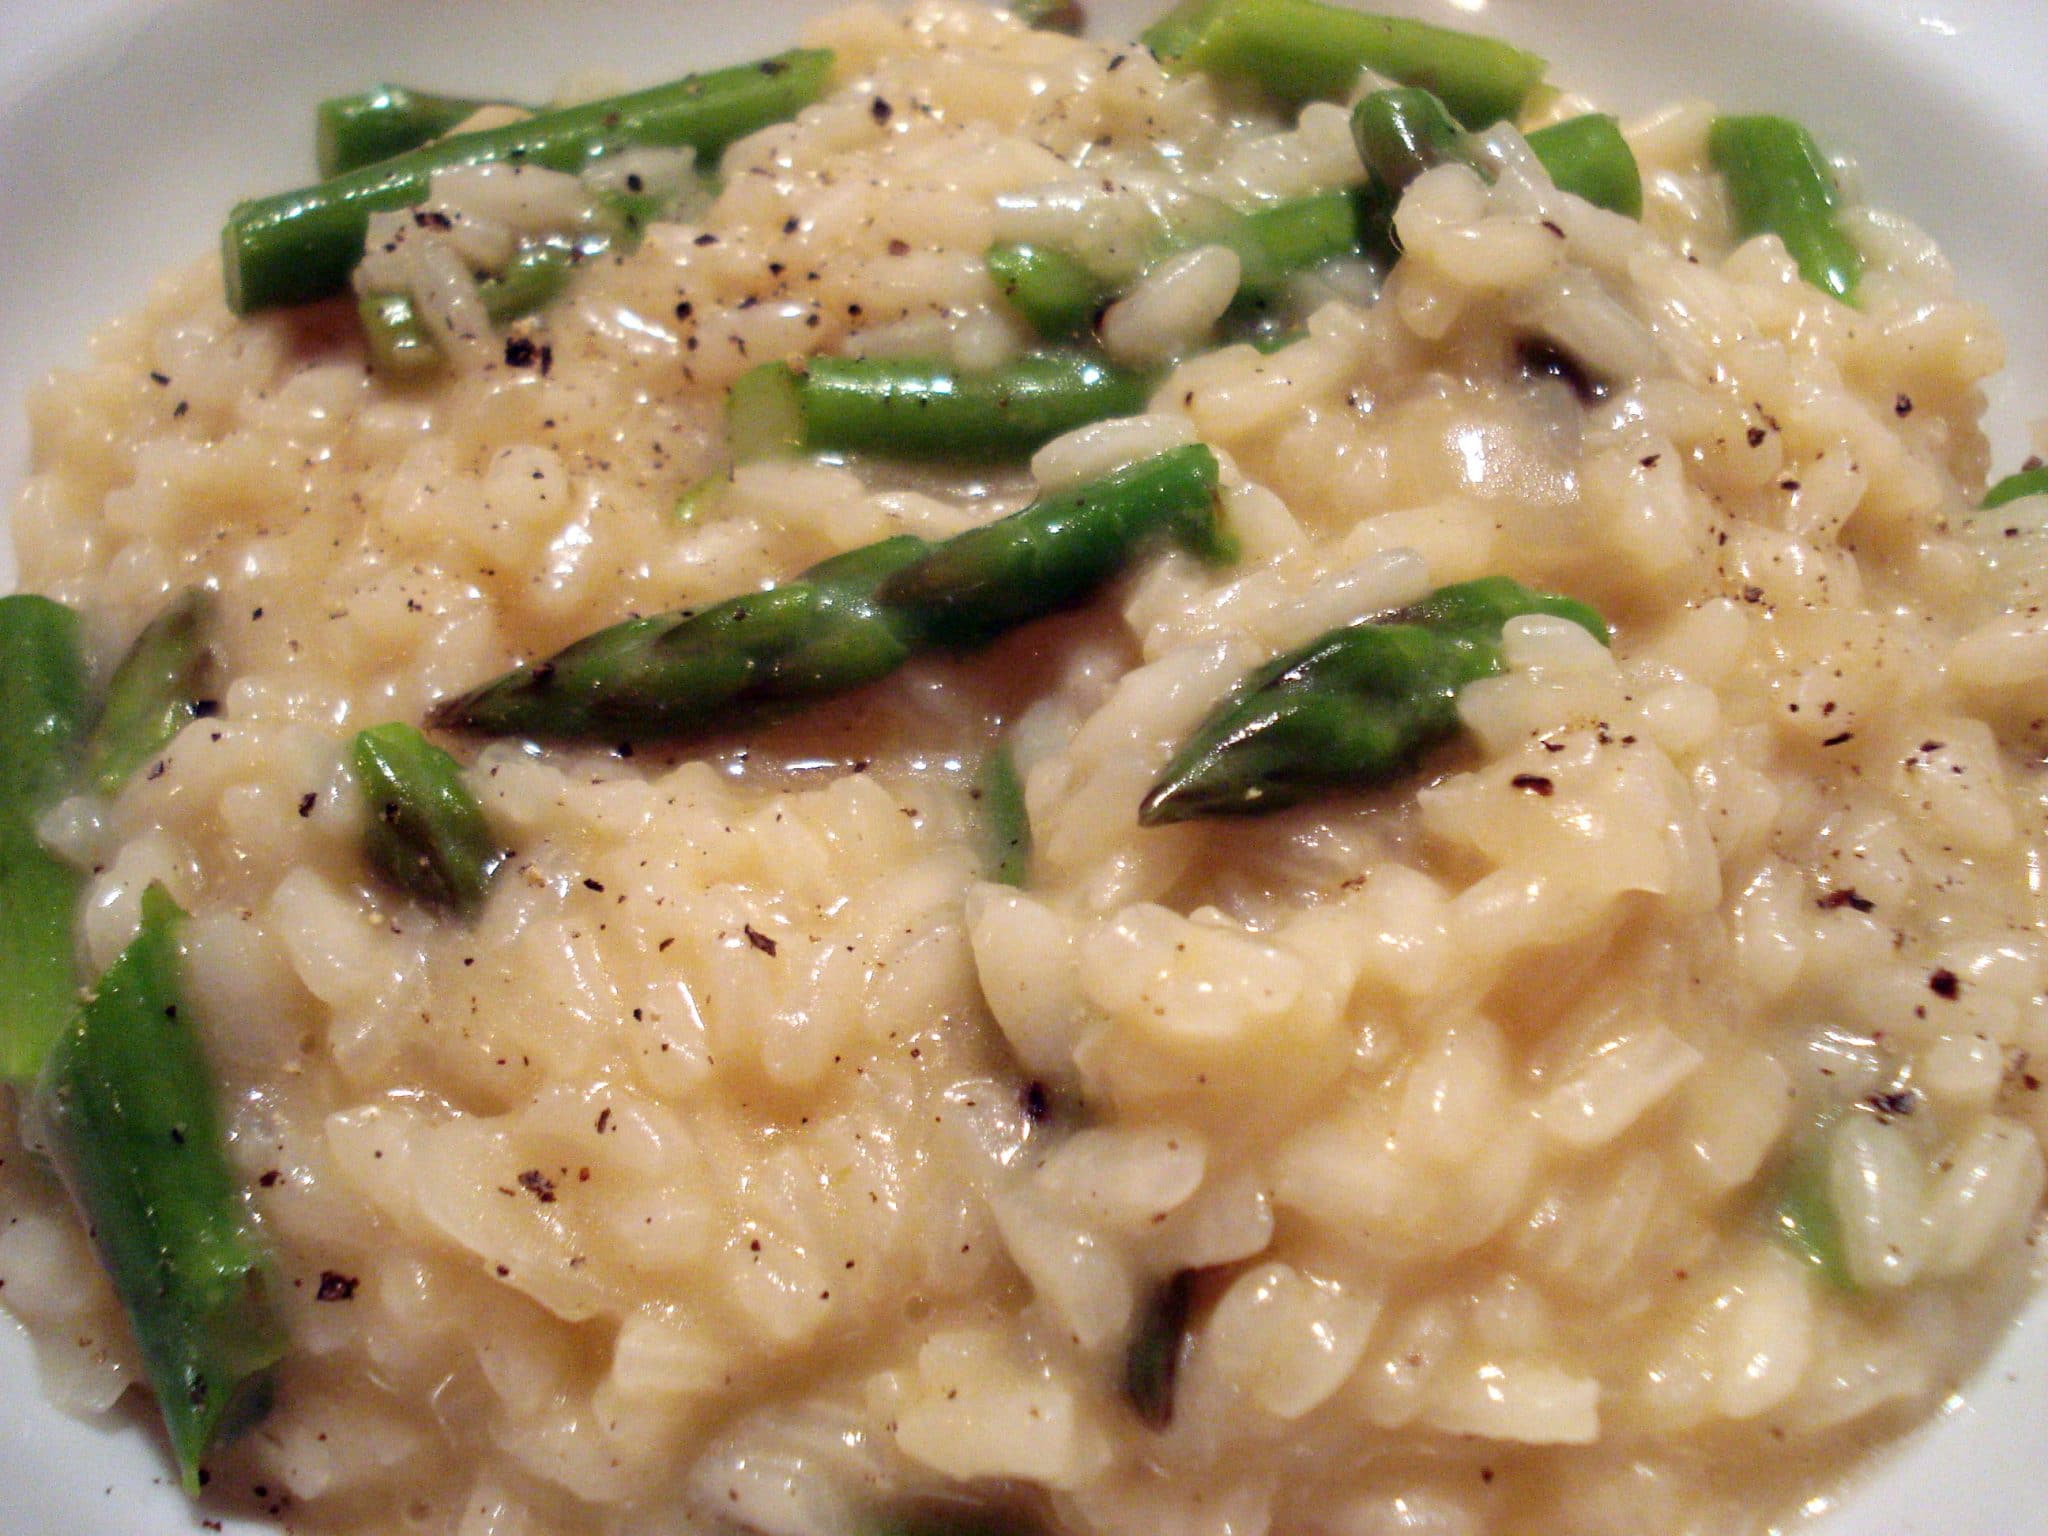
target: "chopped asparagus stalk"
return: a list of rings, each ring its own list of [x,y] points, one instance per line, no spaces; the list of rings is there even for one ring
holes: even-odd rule
[[[500,103],[411,90],[401,85],[381,84],[357,93],[326,99],[316,108],[316,164],[322,178],[335,177],[419,148],[453,130],[484,107]]]
[[[975,789],[986,827],[991,879],[1018,888],[1027,885],[1031,850],[1031,830],[1021,781],[1011,748],[1006,742],[993,749],[984,763]]]
[[[1765,233],[1778,234],[1807,282],[1847,303],[1854,303],[1862,270],[1862,257],[1836,220],[1839,195],[1832,170],[1808,131],[1791,120],[1773,116],[1718,117],[1709,133],[1709,155],[1726,182],[1739,234],[1746,239]]]
[[[86,746],[87,776],[93,787],[108,796],[119,792],[136,770],[151,760],[210,705],[206,693],[215,662],[210,643],[214,608],[212,595],[200,587],[181,592],[140,633],[110,679],[103,708]]]
[[[182,986],[179,935],[183,915],[160,885],[144,892],[140,930],[101,980],[96,995],[53,1046],[42,1085],[54,1159],[79,1206],[130,1323],[188,1493],[197,1494],[205,1456],[266,1413],[283,1340],[269,1305],[266,1263],[225,1150],[208,1063]]]
[[[1089,335],[1102,308],[1114,297],[1114,289],[1076,256],[1052,246],[999,242],[986,253],[987,267],[1005,296],[1039,336],[1049,341],[1062,341]]]
[[[1380,621],[1337,629],[1266,664],[1233,690],[1181,748],[1140,805],[1139,822],[1152,827],[1204,816],[1257,814],[1282,809],[1322,793],[1382,785],[1406,773],[1428,747],[1453,735],[1459,726],[1455,699],[1464,685],[1500,671],[1502,626],[1517,615],[1550,614],[1571,620],[1606,642],[1607,626],[1592,610],[1570,599],[1536,593],[1498,576],[1443,588],[1423,602]]]
[[[1144,40],[1168,67],[1199,70],[1225,78],[1250,80],[1287,104],[1347,99],[1364,70],[1431,89],[1467,128],[1479,129],[1516,116],[1547,68],[1541,58],[1500,41],[1411,19],[1374,15],[1312,0],[1194,0],[1177,8],[1144,34]]]
[[[2026,497],[2048,494],[2048,466],[2038,466],[2031,469],[2024,469],[2004,478],[1992,486],[1984,496],[1981,506],[1987,510],[2003,506],[2013,501]]]
[[[342,290],[361,255],[371,213],[413,207],[426,200],[431,175],[451,168],[513,160],[573,174],[603,154],[632,146],[692,147],[707,160],[737,138],[792,116],[823,93],[832,71],[832,55],[820,50],[796,50],[752,64],[690,77],[644,91],[549,112],[507,126],[448,138],[307,187],[240,204],[231,212],[222,237],[226,298],[237,313],[317,300]]]
[[[812,358],[800,372],[782,363],[765,364],[736,381],[728,408],[734,458],[740,460],[802,450],[863,452],[899,458],[986,462],[1019,461],[1056,436],[1094,421],[1138,412],[1145,406],[1148,380],[1080,352],[1042,352],[985,372],[963,372],[933,360]]]
[[[79,987],[73,960],[73,923],[81,885],[78,873],[44,849],[36,833],[37,820],[68,788],[77,761],[89,708],[77,617],[69,608],[41,596],[19,594],[0,597],[0,1075],[17,1084],[34,1078],[50,1045],[77,1011]]]
[[[1603,114],[1585,114],[1530,132],[1526,141],[1557,187],[1595,205],[1637,220],[1641,217],[1643,202],[1640,169],[1615,117]]]
[[[979,645],[1008,628],[1081,602],[1161,537],[1215,558],[1227,547],[1215,510],[1217,463],[1208,448],[1190,444],[1084,486],[1042,498],[1023,511],[933,546],[906,534],[828,559],[783,586],[732,598],[709,608],[631,619],[587,637],[535,667],[521,668],[439,707],[434,718],[445,726],[510,734],[617,741],[689,737],[864,685],[887,675],[923,649]]]
[[[462,780],[457,762],[408,724],[392,723],[365,730],[355,737],[352,748],[353,770],[369,815],[364,834],[365,853],[373,865],[400,887],[425,903],[472,916],[483,907],[502,854],[481,809]]]

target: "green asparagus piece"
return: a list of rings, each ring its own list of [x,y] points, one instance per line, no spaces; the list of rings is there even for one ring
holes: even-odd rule
[[[432,173],[456,167],[510,160],[575,173],[606,153],[630,146],[692,147],[708,157],[743,135],[789,117],[823,93],[834,64],[830,52],[800,49],[757,63],[690,77],[641,92],[550,112],[498,129],[458,135],[308,187],[237,205],[222,234],[227,303],[238,313],[320,299],[341,290],[361,256],[370,213],[414,207],[426,198]]]
[[[169,745],[184,727],[212,706],[205,696],[216,662],[210,644],[214,610],[212,595],[201,587],[180,592],[140,633],[110,679],[103,708],[86,746],[86,773],[93,788],[105,795],[117,794],[135,772]]]
[[[1571,599],[1533,592],[1506,578],[1494,577],[1448,587],[1386,619],[1335,630],[1266,664],[1233,690],[1183,746],[1139,806],[1140,823],[1151,827],[1205,816],[1257,814],[1282,809],[1324,792],[1379,786],[1404,774],[1427,748],[1456,733],[1456,696],[1465,685],[1500,671],[1502,628],[1510,618],[1535,613],[1568,618],[1606,642],[1606,625],[1594,611]]]
[[[402,889],[426,903],[471,917],[482,908],[503,855],[479,805],[462,780],[458,763],[408,724],[392,723],[361,731],[353,740],[352,761],[356,780],[369,814],[364,833],[364,851],[372,864]]]
[[[1036,30],[1054,31],[1078,36],[1085,28],[1087,18],[1079,0],[1005,0],[1005,7],[1017,20]]]
[[[1391,256],[1396,250],[1391,223],[1402,192],[1425,172],[1442,164],[1463,164],[1490,182],[1494,173],[1439,100],[1419,87],[1398,87],[1372,93],[1357,103],[1351,121],[1353,136],[1371,180],[1361,199],[1365,240]],[[1642,205],[1640,175],[1635,160],[1614,119],[1590,113],[1531,133],[1527,142],[1558,187],[1613,211],[1639,218]]]
[[[1162,244],[1161,255],[1196,245],[1223,244],[1240,256],[1239,303],[1263,306],[1278,297],[1294,274],[1361,249],[1360,204],[1353,193],[1341,191],[1306,196],[1233,216],[1219,227],[1175,232]],[[1043,339],[1059,341],[1090,333],[1102,308],[1116,297],[1120,286],[1090,268],[1076,256],[1053,247],[1005,243],[991,247],[986,258],[991,273],[1006,296]]]
[[[1796,1151],[1780,1171],[1768,1212],[1768,1228],[1789,1250],[1812,1266],[1830,1287],[1844,1292],[1856,1290],[1842,1242],[1839,1219],[1828,1192],[1825,1126],[1820,1134]]]
[[[1351,116],[1352,133],[1368,175],[1395,199],[1426,172],[1442,164],[1459,163],[1483,171],[1462,130],[1439,99],[1426,90],[1413,86],[1389,88],[1371,93],[1358,103]]]
[[[1527,143],[1556,186],[1595,205],[1637,220],[1641,217],[1643,202],[1640,169],[1615,117],[1604,114],[1585,114],[1533,131],[1527,135]]]
[[[484,278],[477,286],[485,311],[495,325],[504,325],[545,306],[562,292],[576,263],[606,246],[603,240],[581,244],[564,239],[549,239],[524,245],[501,274]],[[359,298],[358,310],[372,364],[381,372],[417,376],[438,366],[443,356],[426,323],[422,321],[408,296],[402,293],[372,293]]]
[[[439,368],[443,356],[406,293],[381,292],[362,295],[357,301],[358,317],[371,366],[381,375],[389,377],[419,377]]]
[[[817,451],[854,451],[897,457],[994,462],[1022,460],[1050,439],[1092,421],[1139,412],[1146,403],[1148,379],[1079,352],[1042,352],[987,372],[963,373],[942,362],[922,359],[810,358],[801,373],[782,363],[763,364],[735,384],[730,412],[736,460],[758,456],[765,423],[773,423],[782,445]],[[789,403],[794,402],[795,442],[788,438]]]
[[[877,600],[904,614],[927,641],[953,648],[972,648],[1021,623],[1081,602],[1120,571],[1139,547],[1162,534],[1207,560],[1223,564],[1235,555],[1215,516],[1218,464],[1209,448],[1193,443],[1126,467],[1088,485],[1044,497],[1017,514],[954,536],[890,577],[877,589]]]
[[[435,717],[440,724],[504,734],[628,741],[687,736],[741,723],[765,711],[844,691],[888,675],[910,657],[918,640],[904,619],[875,602],[874,590],[889,573],[922,557],[929,546],[906,534],[833,557],[781,586],[731,599],[699,612],[685,611],[628,620],[577,642],[536,667],[521,669],[440,707]]]
[[[2024,497],[2048,494],[2048,464],[2016,472],[1995,483],[1985,494],[1981,506],[1988,511]]]
[[[1174,1410],[1174,1389],[1193,1299],[1196,1270],[1181,1269],[1159,1284],[1141,1306],[1125,1356],[1125,1394],[1140,1419],[1152,1429],[1163,1430],[1171,1424]]]
[[[1175,9],[1142,37],[1167,66],[1200,70],[1225,78],[1250,80],[1291,106],[1319,99],[1341,101],[1350,95],[1364,69],[1432,90],[1464,125],[1475,130],[1517,115],[1546,70],[1543,59],[1502,42],[1409,19],[1373,15],[1311,0],[1194,0]]]
[[[1056,247],[1006,242],[991,246],[985,257],[990,273],[1008,300],[1042,338],[1051,341],[1068,340],[1089,334],[1101,309],[1114,297],[1114,288],[1077,257]]]
[[[400,85],[382,84],[357,93],[324,100],[316,110],[316,162],[321,177],[332,178],[415,149],[448,133],[491,101],[410,90]]]
[[[79,986],[73,963],[73,921],[82,882],[77,872],[45,850],[36,834],[36,819],[68,789],[90,711],[77,617],[69,608],[41,596],[20,594],[0,597],[0,1075],[18,1084],[33,1079],[50,1045],[76,1012]]]
[[[1277,298],[1290,278],[1300,272],[1360,250],[1359,202],[1351,192],[1320,193],[1283,202],[1248,213],[1218,232],[1214,242],[1230,246],[1239,255],[1241,266],[1238,300],[1262,304]]]
[[[1777,116],[1731,116],[1718,118],[1709,132],[1709,153],[1724,178],[1741,238],[1747,239],[1766,232],[1778,234],[1807,282],[1847,303],[1854,303],[1862,268],[1861,256],[1834,217],[1840,200],[1833,172],[1809,132],[1796,122]]]
[[[1216,461],[1208,449],[1194,444],[1127,468],[1089,486],[1043,498],[1022,512],[933,546],[907,534],[853,550],[817,565],[790,583],[727,600],[710,608],[632,619],[585,638],[537,666],[519,669],[437,709],[440,725],[500,733],[616,742],[690,736],[862,686],[892,672],[921,649],[979,644],[1004,629],[1081,601],[1159,535],[1214,555],[1224,544],[1215,513]]]
[[[1020,888],[1027,884],[1031,849],[1031,830],[1021,781],[1011,748],[1005,742],[994,749],[984,761],[975,792],[986,822],[991,878],[999,883]]]
[[[73,1193],[127,1315],[189,1494],[199,1490],[203,1457],[266,1413],[282,1339],[268,1303],[268,1270],[227,1157],[205,1054],[182,988],[179,932],[183,915],[160,885],[143,894],[140,932],[99,983],[96,994],[52,1048],[42,1084],[54,1159]]]

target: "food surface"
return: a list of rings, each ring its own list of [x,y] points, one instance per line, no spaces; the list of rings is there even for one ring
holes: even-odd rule
[[[321,109],[316,187],[237,208],[220,258],[172,274],[33,403],[34,471],[14,511],[23,595],[0,601],[1,1298],[33,1333],[48,1394],[78,1412],[156,1396],[167,1462],[204,1503],[313,1536],[968,1536],[1762,1536],[1821,1508],[1871,1450],[1935,1411],[2029,1293],[2045,1173],[2048,475],[1995,478],[1979,418],[2003,346],[1924,233],[1872,207],[1797,123],[1684,102],[1617,125],[1525,49],[1283,0],[1184,5],[1138,43],[1072,36],[1073,8],[919,0],[822,16],[784,55],[619,98],[517,106],[379,86]]]

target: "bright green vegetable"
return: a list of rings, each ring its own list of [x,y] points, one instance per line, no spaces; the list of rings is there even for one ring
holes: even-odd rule
[[[989,371],[962,373],[945,363],[919,359],[810,358],[801,373],[782,363],[763,364],[735,382],[728,413],[733,454],[738,461],[794,449],[864,452],[894,457],[994,462],[1023,460],[1050,439],[1093,421],[1139,412],[1147,402],[1148,380],[1080,352],[1042,352]]]
[[[1196,69],[1226,78],[1251,80],[1287,104],[1347,99],[1365,69],[1433,91],[1466,127],[1477,129],[1516,116],[1547,67],[1542,59],[1503,42],[1410,19],[1373,15],[1311,0],[1194,0],[1175,9],[1144,34],[1143,41],[1170,67]]]
[[[480,807],[461,779],[459,763],[407,724],[392,723],[361,731],[352,743],[352,765],[368,814],[364,835],[364,850],[371,863],[401,888],[430,905],[450,908],[469,917],[482,908],[503,853]]]
[[[680,612],[629,620],[579,641],[536,667],[521,669],[441,707],[435,717],[441,724],[499,733],[623,741],[689,736],[735,725],[768,710],[852,689],[891,673],[912,655],[918,637],[904,619],[875,602],[874,590],[887,575],[924,555],[926,543],[906,534],[829,559],[782,586],[730,599],[700,612]]]
[[[581,243],[564,238],[532,242],[522,247],[502,273],[484,278],[476,285],[485,310],[494,325],[504,325],[543,307],[563,291],[577,262],[608,247],[608,238],[601,236]],[[359,298],[358,309],[372,363],[382,372],[416,376],[437,367],[443,356],[428,326],[420,319],[409,297],[401,293],[372,293]]]
[[[182,985],[179,934],[183,915],[160,885],[145,891],[138,935],[99,982],[95,995],[51,1049],[42,1084],[54,1159],[78,1204],[128,1317],[188,1492],[196,1495],[206,1454],[266,1413],[283,1340],[269,1306],[266,1263],[226,1154],[208,1064]]]
[[[452,137],[302,189],[242,203],[231,212],[222,239],[228,305],[239,313],[319,299],[342,290],[360,257],[371,213],[412,207],[426,200],[430,175],[454,167],[515,160],[573,174],[606,153],[633,146],[692,147],[707,158],[747,133],[792,116],[823,93],[834,62],[829,52],[798,49],[761,62],[695,76],[640,92],[549,112],[506,127]]]
[[[1789,1250],[1812,1266],[1831,1287],[1844,1292],[1856,1290],[1843,1245],[1839,1219],[1828,1190],[1826,1131],[1795,1152],[1781,1170],[1767,1211],[1770,1230]]]
[[[1526,141],[1556,186],[1595,205],[1634,219],[1641,218],[1643,199],[1639,166],[1615,118],[1605,114],[1584,114],[1529,133]]]
[[[1051,341],[1067,340],[1089,334],[1101,309],[1115,297],[1115,288],[1075,256],[1055,247],[1007,242],[991,246],[985,257],[989,270],[1005,296],[1041,338]]]
[[[110,678],[103,708],[86,745],[86,774],[93,788],[106,795],[118,793],[136,771],[157,755],[191,722],[212,706],[206,696],[215,661],[210,642],[214,611],[213,596],[201,587],[180,592],[140,633]]]
[[[2048,464],[2015,472],[1994,484],[1986,493],[1981,504],[1984,509],[1993,509],[2024,497],[2048,494]]]
[[[1835,219],[1839,196],[1833,172],[1809,132],[1796,122],[1777,116],[1731,116],[1718,118],[1709,132],[1709,155],[1726,182],[1739,234],[1746,239],[1764,233],[1777,233],[1808,283],[1848,303],[1854,303],[1862,268],[1861,255]]]
[[[1391,194],[1390,203],[1426,172],[1442,164],[1456,163],[1481,168],[1461,129],[1438,98],[1420,87],[1397,87],[1371,92],[1354,107],[1351,119],[1352,134],[1365,168],[1375,183]]]
[[[1311,195],[1232,215],[1221,224],[1170,233],[1160,248],[1161,256],[1196,245],[1223,244],[1236,252],[1240,261],[1239,304],[1265,305],[1279,297],[1288,281],[1298,273],[1361,249],[1360,203],[1352,192],[1339,191]],[[1118,295],[1119,286],[1067,251],[1039,245],[997,244],[986,253],[989,270],[1009,300],[1043,338],[1057,342],[1090,333],[1101,310]]]
[[[1456,697],[1464,685],[1500,671],[1502,626],[1517,615],[1550,614],[1569,619],[1606,642],[1606,625],[1592,610],[1571,599],[1532,592],[1507,578],[1494,577],[1447,587],[1386,619],[1332,631],[1258,669],[1226,697],[1182,747],[1140,805],[1139,821],[1151,827],[1203,816],[1256,814],[1282,809],[1325,792],[1381,786],[1408,771],[1426,748],[1456,733]]]
[[[382,84],[357,93],[324,100],[316,110],[316,162],[321,177],[332,178],[417,148],[449,132],[491,102],[411,90],[400,85]]]
[[[975,792],[986,825],[991,879],[1018,888],[1027,884],[1031,851],[1031,831],[1022,784],[1010,746],[1006,743],[996,747],[982,765]]]
[[[887,579],[877,590],[877,599],[903,615],[928,642],[955,648],[975,647],[1028,620],[1078,604],[1121,570],[1138,548],[1162,534],[1210,562],[1225,563],[1235,554],[1215,515],[1218,464],[1209,448],[1195,444],[1176,448],[1075,489],[1046,496],[1016,514],[954,536]]]
[[[1174,1409],[1174,1388],[1187,1331],[1197,1271],[1183,1268],[1158,1284],[1141,1305],[1125,1355],[1125,1394],[1141,1421],[1159,1431],[1171,1425]]]
[[[36,834],[36,819],[67,791],[74,773],[90,706],[77,617],[68,607],[38,595],[0,596],[0,1076],[17,1083],[34,1078],[51,1043],[76,1013],[79,987],[73,960],[73,922],[82,881],[77,872],[45,850]]]
[[[1390,255],[1396,251],[1391,222],[1401,194],[1425,172],[1443,164],[1463,164],[1490,182],[1494,172],[1438,99],[1419,87],[1397,87],[1371,93],[1354,107],[1351,122],[1353,137],[1371,179],[1361,198],[1364,239]],[[1613,119],[1590,113],[1531,133],[1527,142],[1559,188],[1613,211],[1639,218],[1642,204],[1640,173],[1632,153]]]
[[[440,724],[492,732],[619,741],[683,737],[733,726],[755,716],[852,689],[884,677],[921,649],[977,645],[1004,629],[1078,603],[1160,536],[1213,555],[1224,545],[1215,510],[1217,464],[1210,450],[1195,444],[1129,467],[1090,485],[1041,499],[1023,511],[934,546],[906,535],[856,549],[817,565],[790,583],[727,600],[707,609],[633,619],[594,634],[535,667],[522,668],[442,706],[434,716]]]

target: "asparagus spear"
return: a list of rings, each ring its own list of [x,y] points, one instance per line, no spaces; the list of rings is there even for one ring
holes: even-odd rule
[[[190,588],[176,596],[140,633],[110,679],[103,708],[86,746],[87,776],[94,789],[105,795],[116,795],[138,768],[162,751],[190,722],[211,706],[204,696],[215,661],[208,639],[213,623],[213,598],[204,588]]]
[[[990,273],[1012,305],[1042,338],[1062,342],[1091,332],[1100,310],[1114,297],[1115,289],[1073,254],[1052,246],[1004,242],[990,247],[985,258]]]
[[[1826,1125],[1819,1134],[1797,1150],[1780,1171],[1768,1210],[1769,1229],[1787,1248],[1815,1269],[1830,1287],[1844,1292],[1856,1289],[1843,1246],[1839,1219],[1827,1188]]]
[[[450,908],[467,917],[481,909],[502,855],[482,811],[460,777],[459,764],[408,724],[392,723],[361,731],[352,741],[352,760],[357,783],[370,814],[364,833],[364,849],[371,863],[401,888],[430,905]]]
[[[1527,143],[1558,188],[1626,217],[1640,219],[1643,202],[1640,169],[1615,117],[1604,114],[1583,114],[1528,133]]]
[[[1310,195],[1235,216],[1218,229],[1172,233],[1161,248],[1161,256],[1197,244],[1226,244],[1240,256],[1239,301],[1262,305],[1277,297],[1294,274],[1360,249],[1361,232],[1359,204],[1353,193],[1340,191]],[[990,272],[1010,301],[1043,338],[1056,342],[1089,332],[1102,308],[1116,297],[1118,288],[1074,255],[1054,247],[1003,243],[991,247],[985,256]]]
[[[760,62],[695,76],[640,92],[553,111],[502,128],[458,135],[302,189],[242,203],[230,214],[222,239],[227,303],[238,313],[319,299],[341,290],[361,256],[370,213],[410,207],[424,201],[432,173],[455,167],[510,160],[573,173],[607,152],[631,146],[693,147],[708,156],[765,125],[786,119],[821,95],[834,62],[830,52],[798,49]]]
[[[1709,133],[1709,155],[1726,182],[1739,234],[1746,239],[1767,232],[1779,235],[1806,281],[1847,303],[1854,303],[1861,273],[1861,255],[1834,219],[1839,197],[1832,171],[1811,135],[1798,123],[1777,116],[1732,116],[1717,118]]]
[[[813,567],[791,583],[727,600],[710,608],[633,619],[594,634],[535,667],[518,669],[435,710],[439,725],[504,733],[614,741],[684,737],[740,723],[754,715],[849,690],[890,674],[919,649],[978,644],[1005,628],[1081,601],[1157,536],[1170,536],[1212,555],[1223,545],[1215,514],[1216,461],[1209,449],[1193,444],[1127,468],[1090,485],[1042,499],[1020,513],[933,546],[907,534],[853,550]]]
[[[984,761],[975,792],[986,821],[992,880],[1019,888],[1027,884],[1031,847],[1031,831],[1022,786],[1012,750],[1006,742],[996,747]]]
[[[1196,69],[1227,78],[1250,80],[1292,106],[1316,99],[1344,100],[1365,69],[1434,91],[1465,126],[1476,129],[1516,116],[1545,71],[1544,60],[1506,43],[1405,18],[1378,16],[1308,0],[1191,0],[1172,11],[1142,37],[1168,67]]]
[[[444,135],[491,102],[412,90],[401,85],[381,84],[356,93],[324,100],[316,109],[316,162],[321,177],[332,178],[410,151]]]
[[[1215,517],[1214,502],[1219,467],[1210,449],[1193,443],[1126,467],[1088,485],[1046,497],[1014,515],[955,536],[885,580],[877,590],[877,600],[906,616],[926,641],[953,648],[972,648],[1025,621],[1077,604],[1114,576],[1142,545],[1161,533],[1204,558],[1221,564],[1234,554]]]
[[[2048,466],[2037,466],[2031,469],[2024,469],[2002,479],[1989,488],[1981,503],[1982,509],[1993,509],[2024,497],[2048,494]]]
[[[1090,422],[1143,410],[1148,380],[1079,352],[1042,352],[986,372],[962,373],[941,362],[919,359],[810,358],[801,373],[784,363],[763,364],[735,382],[727,416],[736,460],[764,456],[772,451],[856,451],[896,457],[996,462],[1024,459],[1050,439]]]
[[[282,1354],[282,1340],[268,1305],[266,1265],[227,1159],[206,1060],[180,983],[180,910],[160,886],[144,892],[140,932],[99,983],[97,994],[51,1049],[42,1086],[54,1155],[124,1306],[189,1494],[199,1490],[201,1462],[211,1449],[260,1418],[269,1406],[272,1367]]]
[[[19,1084],[35,1077],[49,1046],[77,1010],[72,927],[81,884],[79,874],[45,850],[36,835],[36,820],[68,787],[89,712],[77,617],[69,608],[43,597],[20,593],[0,598],[0,1075]]]
[[[1425,172],[1443,164],[1464,164],[1489,182],[1493,173],[1439,100],[1419,87],[1398,87],[1371,93],[1352,110],[1352,135],[1371,179],[1363,199],[1366,238],[1388,253],[1395,251],[1391,221],[1402,192]],[[1558,188],[1630,217],[1641,217],[1641,173],[1614,119],[1590,113],[1531,133],[1527,142]]]
[[[632,619],[593,634],[533,668],[520,669],[440,707],[434,718],[443,725],[509,734],[625,741],[691,735],[727,726],[767,709],[854,688],[886,675],[908,659],[917,640],[903,619],[874,602],[874,589],[886,575],[926,553],[925,542],[906,534],[827,560],[780,587],[733,598],[707,609]]]
[[[604,239],[582,243],[557,238],[532,242],[522,247],[503,272],[479,281],[478,293],[492,323],[502,326],[548,304],[563,290],[576,263],[605,248]],[[406,293],[379,292],[361,296],[358,309],[372,363],[382,372],[414,376],[438,366],[443,354]]]
[[[1551,614],[1575,621],[1605,642],[1607,627],[1595,612],[1571,599],[1536,593],[1497,576],[1443,588],[1421,603],[1378,621],[1335,630],[1259,668],[1225,698],[1181,748],[1140,805],[1139,822],[1150,827],[1204,816],[1257,814],[1282,809],[1324,792],[1382,785],[1407,771],[1424,750],[1457,731],[1456,695],[1467,684],[1500,671],[1502,626],[1516,615]]]
[[[1174,1409],[1174,1388],[1192,1304],[1196,1270],[1181,1269],[1159,1284],[1142,1305],[1127,1349],[1125,1365],[1125,1394],[1140,1419],[1154,1430],[1170,1426]]]

